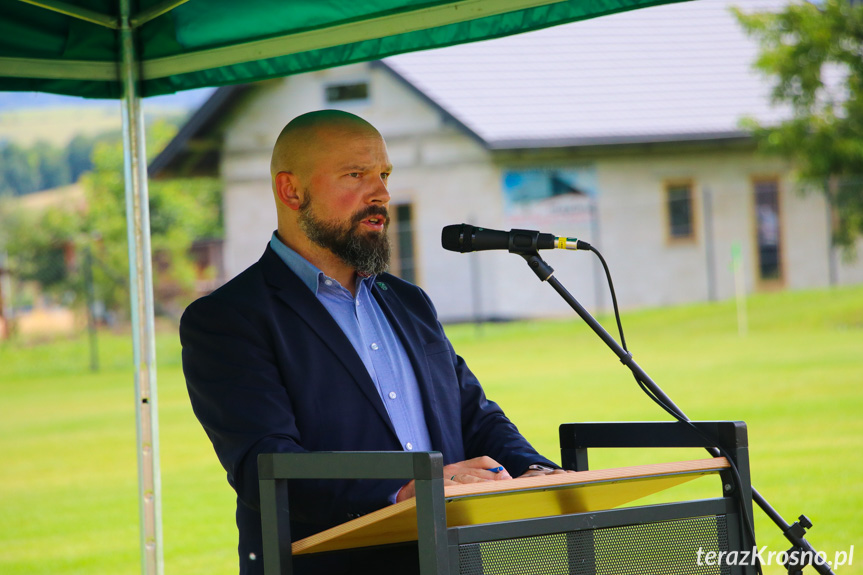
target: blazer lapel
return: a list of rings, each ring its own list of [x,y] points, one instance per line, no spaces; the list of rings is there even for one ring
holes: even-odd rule
[[[394,435],[395,431],[378,392],[365,366],[350,341],[328,311],[296,274],[295,275],[268,246],[260,261],[266,280],[277,296],[281,300],[315,332],[320,339],[346,368],[369,401]]]

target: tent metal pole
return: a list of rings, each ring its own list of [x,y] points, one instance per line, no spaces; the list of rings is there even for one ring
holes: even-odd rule
[[[149,204],[146,167],[146,150],[143,117],[140,98],[137,92],[139,71],[135,52],[134,33],[130,23],[130,0],[121,0],[121,36],[122,56],[121,70],[123,89],[122,103],[126,213],[130,271],[130,299],[135,369],[135,380],[141,559],[142,575],[164,575],[161,509],[161,485],[159,459],[158,420],[155,349],[154,307],[150,237]]]

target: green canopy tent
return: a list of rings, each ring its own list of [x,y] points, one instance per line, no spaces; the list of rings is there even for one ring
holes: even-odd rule
[[[143,574],[163,574],[152,279],[144,134],[140,98],[196,88],[250,82],[391,56],[395,54],[495,38],[633,9],[676,2],[680,0],[367,0],[350,2],[327,0],[143,0],[31,0],[0,0],[0,91],[38,91],[93,98],[122,99],[128,241],[129,249],[139,468],[139,497]]]

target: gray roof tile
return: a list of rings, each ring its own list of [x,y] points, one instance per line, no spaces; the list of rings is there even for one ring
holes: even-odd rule
[[[787,113],[770,105],[770,82],[751,67],[757,55],[757,44],[745,35],[729,7],[736,4],[748,11],[779,10],[788,0],[699,0],[622,13],[536,32],[479,43],[401,55],[385,60],[386,64],[486,141],[492,147],[560,145],[567,142],[619,140],[649,141],[739,133],[739,119],[749,114],[765,122],[775,122]]]

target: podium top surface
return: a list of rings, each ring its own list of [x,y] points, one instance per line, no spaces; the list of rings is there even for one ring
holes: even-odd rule
[[[708,459],[596,470],[449,486],[445,489],[447,527],[452,527],[544,517],[609,509],[620,506],[708,474],[714,474],[731,467],[725,458]],[[293,543],[292,550],[293,555],[413,541],[417,540],[416,498],[410,498]]]

